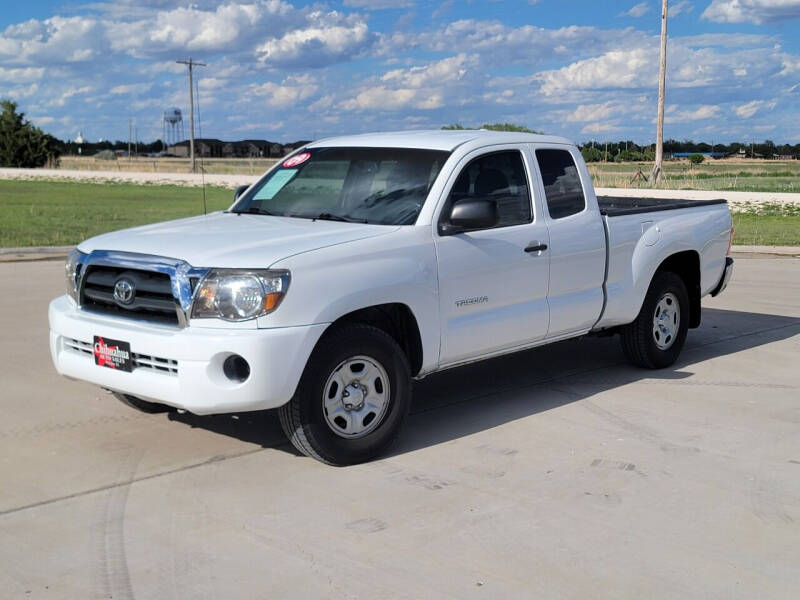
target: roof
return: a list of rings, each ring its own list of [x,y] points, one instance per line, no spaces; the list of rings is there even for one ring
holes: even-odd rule
[[[484,141],[488,144],[523,143],[545,143],[572,144],[569,140],[559,137],[517,132],[507,132],[483,130],[421,130],[415,131],[372,133],[336,137],[318,140],[308,146],[312,148],[327,147],[394,147],[452,151],[457,147],[468,142],[479,140]]]

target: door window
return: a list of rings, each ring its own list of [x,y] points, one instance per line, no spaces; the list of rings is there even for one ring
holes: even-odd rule
[[[549,215],[554,219],[560,219],[583,211],[586,205],[583,189],[578,171],[571,154],[565,150],[545,149],[540,149],[536,151],[536,156],[542,176]]]
[[[517,151],[505,151],[482,156],[472,161],[463,169],[451,190],[443,214],[448,214],[454,202],[467,198],[478,198],[494,200],[497,204],[500,217],[497,227],[504,227],[532,222],[531,200],[528,191],[527,177],[521,154]]]

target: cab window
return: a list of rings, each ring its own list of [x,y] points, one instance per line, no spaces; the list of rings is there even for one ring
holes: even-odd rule
[[[475,198],[494,200],[497,204],[500,217],[497,227],[504,227],[526,223],[530,223],[532,219],[531,202],[528,189],[527,176],[520,151],[503,151],[482,156],[471,161],[461,172],[452,188],[443,214],[448,214],[454,202],[467,198]]]
[[[549,214],[554,219],[560,219],[583,211],[586,205],[583,189],[577,168],[571,154],[567,151],[554,149],[540,149],[535,152],[542,177],[545,191],[545,195]]]

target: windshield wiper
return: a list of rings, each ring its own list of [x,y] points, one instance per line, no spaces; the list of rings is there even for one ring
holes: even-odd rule
[[[329,213],[321,213],[311,218],[314,220],[323,220],[344,222],[355,223],[360,223],[367,224],[369,220],[365,219],[360,219]]]
[[[244,214],[255,214],[271,216],[285,216],[280,213],[273,212],[268,210],[257,207],[252,207],[252,206],[243,210],[235,211],[230,211],[231,213],[239,215]]]

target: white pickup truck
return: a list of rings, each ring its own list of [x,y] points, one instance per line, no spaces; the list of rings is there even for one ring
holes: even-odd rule
[[[626,358],[645,368],[666,368],[678,358],[689,329],[700,325],[702,296],[721,293],[731,276],[731,217],[725,200],[697,202],[597,197],[578,148],[564,138],[483,131],[434,131],[360,135],[321,140],[298,150],[246,189],[238,189],[230,210],[101,235],[79,244],[66,261],[66,294],[49,305],[51,355],[59,374],[100,385],[141,411],[174,408],[205,414],[278,408],[283,430],[299,451],[330,464],[341,465],[366,461],[384,451],[396,437],[409,410],[413,379],[459,365],[591,333],[619,333]]]

